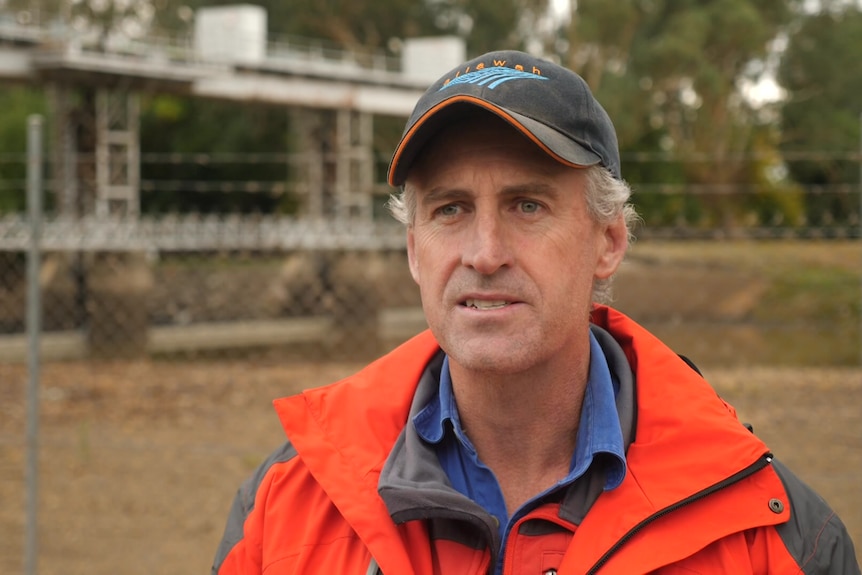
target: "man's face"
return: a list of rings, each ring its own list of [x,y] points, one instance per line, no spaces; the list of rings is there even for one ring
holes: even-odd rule
[[[408,229],[408,254],[411,272],[420,289],[424,311],[431,330],[452,362],[465,369],[501,373],[518,373],[543,364],[571,360],[570,354],[587,354],[589,313],[593,279],[612,276],[625,250],[626,230],[621,217],[611,226],[596,224],[588,213],[585,200],[585,171],[559,164],[508,125],[497,119],[483,118],[447,128],[431,141],[409,173],[408,184],[416,194],[417,206],[415,219]]]

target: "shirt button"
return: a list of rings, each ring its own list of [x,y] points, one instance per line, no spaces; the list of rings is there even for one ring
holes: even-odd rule
[[[557,575],[557,569],[552,569],[554,568],[544,571],[542,575]]]

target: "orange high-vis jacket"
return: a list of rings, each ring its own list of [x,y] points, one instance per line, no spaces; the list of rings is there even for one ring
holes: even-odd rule
[[[844,526],[826,503],[772,457],[766,445],[737,420],[735,413],[688,364],[635,322],[613,309],[597,305],[593,312],[593,328],[620,386],[616,403],[626,444],[627,473],[621,486],[604,491],[602,462],[597,460],[585,477],[542,500],[509,531],[503,558],[503,575],[770,574],[860,574],[855,553]],[[275,402],[288,439],[239,490],[212,571],[214,575],[350,575],[486,575],[493,572],[501,545],[493,517],[450,487],[433,450],[419,439],[409,419],[427,403],[437,386],[442,354],[432,335],[426,331],[346,380]]]

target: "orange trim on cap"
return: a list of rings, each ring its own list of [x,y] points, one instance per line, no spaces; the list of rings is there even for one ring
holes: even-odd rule
[[[560,156],[541,141],[516,119],[505,111],[482,99],[467,95],[458,95],[443,101],[428,110],[411,128],[403,138],[393,157],[391,164],[394,168],[389,175],[389,184],[394,186],[392,179],[399,163],[403,151],[416,132],[432,117],[441,109],[455,103],[467,102],[478,106],[493,113],[517,129],[547,154],[566,166],[577,168],[585,168],[589,166],[574,163]]]

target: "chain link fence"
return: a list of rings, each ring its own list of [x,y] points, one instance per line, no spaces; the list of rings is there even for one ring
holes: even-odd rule
[[[367,235],[339,234],[337,223],[309,232],[294,219],[282,222],[247,220],[240,224],[213,217],[204,222],[171,223],[173,238],[163,225],[150,230],[152,244],[207,244],[207,249],[178,250],[141,249],[149,240],[132,232],[139,224],[93,224],[79,228],[56,221],[44,224],[45,247],[38,276],[42,300],[42,361],[74,359],[236,357],[253,353],[293,353],[322,359],[373,358],[425,327],[418,290],[409,274],[403,231],[398,224],[368,226]],[[852,329],[859,312],[859,279],[852,263],[854,240],[820,240],[839,242],[850,260],[841,269],[777,281],[757,280],[788,291],[789,304],[811,313],[811,317],[770,317],[770,329],[799,328],[798,322],[822,319],[838,330],[833,320],[840,317],[844,329]],[[27,361],[27,264],[23,249],[0,250],[0,363]],[[710,293],[708,286],[719,278],[743,300],[755,302],[762,288],[749,288],[747,282],[759,273],[748,264],[738,277],[732,273],[734,263],[721,264],[725,269],[707,269],[710,264],[691,262],[685,279],[703,283],[677,286],[671,278],[664,289]],[[263,237],[248,238],[248,234],[272,224],[283,241],[293,232],[302,243],[331,247],[263,247]],[[708,314],[709,304],[692,302],[692,314],[699,310],[714,323],[757,322],[757,318],[737,312],[722,318],[719,301]],[[654,264],[645,250],[655,238],[638,238],[634,261],[622,272]],[[626,302],[647,301],[640,288],[625,277],[619,288]],[[798,301],[807,293],[812,302],[826,299],[833,290],[837,292],[825,319],[815,311],[818,305]],[[3,241],[10,245],[25,241],[25,234],[15,237],[9,224]],[[648,273],[673,276],[671,268],[658,265]],[[681,310],[669,306],[666,321],[672,321]],[[640,310],[641,316],[658,320],[650,310]],[[70,249],[75,244],[89,245],[89,250]],[[798,240],[788,240],[789,245],[801,245]],[[72,231],[83,236],[63,236]],[[690,240],[677,240],[682,247]]]
[[[326,359],[371,357],[424,328],[415,285],[409,275],[404,250],[348,250],[175,252],[78,252],[50,251],[43,254],[40,279],[43,302],[42,358],[47,361],[80,358],[191,357],[265,352],[300,353]],[[26,356],[26,282],[24,253],[0,252],[0,361],[22,361]]]
[[[315,221],[281,216],[205,215],[153,215],[136,218],[64,218],[50,210],[39,233],[42,258],[39,279],[43,302],[41,335],[44,361],[79,358],[196,357],[294,350],[321,358],[372,357],[425,327],[416,286],[408,274],[403,228],[382,213],[372,220]],[[859,235],[854,189],[846,186],[829,190],[811,189],[812,203],[834,207],[836,213],[791,226],[776,216],[749,217],[749,225],[718,226],[685,217],[684,209],[669,223],[649,208],[658,202],[651,194],[658,193],[672,205],[684,192],[678,188],[656,192],[647,187],[637,199],[649,205],[637,233],[640,241],[655,239],[823,238],[851,240]],[[26,254],[32,232],[23,214],[0,215],[0,362],[26,360]],[[722,189],[721,200],[754,205],[751,189],[732,190]]]

